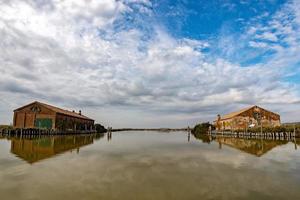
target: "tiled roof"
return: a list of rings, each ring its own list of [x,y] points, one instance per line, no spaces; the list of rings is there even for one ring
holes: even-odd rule
[[[261,109],[274,114],[279,116],[280,115],[275,113],[262,108],[255,105],[253,106],[252,106],[242,109],[238,111],[227,114],[223,116],[221,116],[221,120],[224,120],[232,118],[241,114],[242,113],[247,111],[255,107],[257,107]]]
[[[234,117],[246,111],[251,109],[252,108],[256,106],[250,106],[252,107],[245,108],[238,111],[227,114],[223,116],[221,116],[221,120],[229,119]]]
[[[39,104],[57,113],[70,116],[83,119],[90,120],[94,120],[92,119],[91,119],[83,115],[81,115],[78,113],[67,110],[62,109],[48,104],[43,103],[36,101],[20,108],[16,109],[15,111],[22,109],[25,107],[29,106],[33,104]]]

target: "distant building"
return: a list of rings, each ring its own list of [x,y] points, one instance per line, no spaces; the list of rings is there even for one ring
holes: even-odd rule
[[[78,114],[74,111],[70,111],[66,110],[60,108],[36,101],[34,102],[14,110],[14,115],[13,124],[14,128],[23,129],[45,129],[61,131],[88,131],[93,129],[94,125],[94,120],[87,117],[81,114],[80,110]]]
[[[246,108],[239,111],[228,114],[223,116],[219,115],[218,116],[216,122],[215,120],[215,125],[217,130],[237,130],[241,129],[242,130],[250,128],[261,127],[273,127],[280,126],[281,124],[280,119],[280,115],[262,108],[257,106],[252,106],[247,108]]]

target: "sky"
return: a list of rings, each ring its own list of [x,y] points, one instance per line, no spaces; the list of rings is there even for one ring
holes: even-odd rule
[[[34,101],[39,101],[71,110],[82,110],[83,114],[106,126],[121,127],[180,127],[192,126],[200,122],[213,121],[218,113],[222,115],[252,105],[258,105],[280,114],[283,122],[300,121],[300,0],[239,0],[106,0],[0,0],[0,124],[11,124],[14,109]]]

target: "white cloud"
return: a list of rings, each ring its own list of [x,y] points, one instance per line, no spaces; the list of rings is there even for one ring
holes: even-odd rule
[[[279,41],[278,40],[277,36],[273,33],[269,32],[265,32],[260,35],[256,35],[256,36],[257,39],[261,39],[273,42]]]
[[[260,42],[250,41],[249,44],[250,47],[259,48],[264,48],[268,47],[268,44],[264,43],[265,42]]]
[[[120,21],[124,23],[123,16],[132,12],[131,7],[122,1],[105,0],[101,1],[61,1],[55,0],[40,4],[35,1],[12,1],[0,1],[0,38],[0,71],[2,75],[0,82],[0,94],[8,101],[0,101],[1,111],[1,123],[12,121],[9,111],[20,105],[36,99],[62,106],[73,107],[84,107],[89,111],[87,114],[109,123],[104,113],[97,114],[99,110],[115,113],[111,117],[114,126],[128,124],[139,127],[139,122],[149,126],[140,116],[150,119],[159,115],[156,126],[164,126],[158,122],[169,120],[170,126],[182,126],[192,119],[194,123],[200,119],[211,119],[217,114],[250,104],[260,104],[271,105],[275,103],[285,104],[298,102],[299,98],[294,92],[295,88],[284,84],[277,77],[282,73],[269,66],[255,66],[247,69],[220,58],[213,60],[201,50],[210,46],[209,42],[186,39],[177,39],[169,35],[161,26],[154,24],[149,24],[154,30],[151,39],[145,40],[143,30],[137,28],[123,29],[116,31],[113,26],[113,22]],[[135,1],[129,3],[147,8],[152,5],[149,1]],[[124,117],[124,122],[113,121],[114,116],[118,115],[117,110],[122,110]],[[132,117],[126,119],[126,113]],[[253,42],[252,45],[260,45]]]

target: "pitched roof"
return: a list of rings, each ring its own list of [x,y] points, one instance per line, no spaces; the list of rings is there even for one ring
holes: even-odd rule
[[[45,107],[57,113],[70,116],[74,117],[88,120],[93,120],[94,122],[94,120],[78,113],[63,109],[47,104],[36,101],[21,107],[13,111],[17,111],[22,109],[33,104],[40,104],[40,105]]]
[[[223,116],[221,116],[221,120],[224,120],[232,118],[239,115],[244,112],[249,110],[255,107],[257,107],[264,110],[279,116],[279,114],[272,112],[258,106],[254,105],[249,107],[248,107],[235,112],[230,113]]]
[[[246,111],[251,109],[252,108],[256,106],[250,106],[252,107],[248,107],[235,112],[230,113],[223,116],[221,116],[221,120],[223,120],[231,118],[236,116]]]

